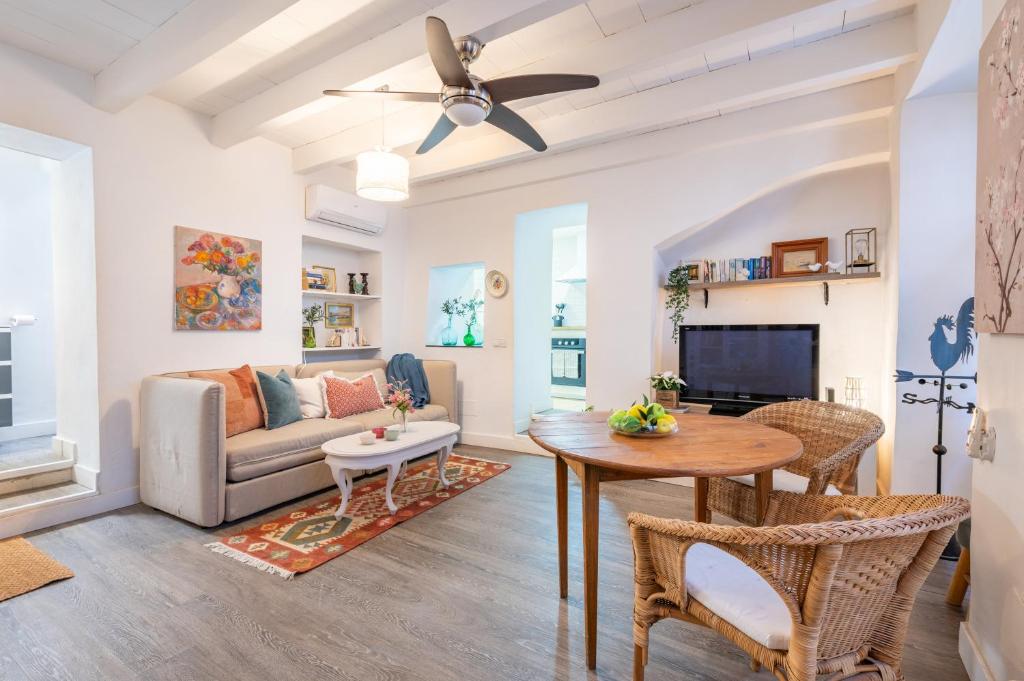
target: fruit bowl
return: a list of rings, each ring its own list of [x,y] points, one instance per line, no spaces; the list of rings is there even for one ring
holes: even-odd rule
[[[674,417],[666,412],[662,405],[652,402],[644,395],[642,403],[633,403],[629,409],[615,411],[609,417],[607,422],[610,429],[614,432],[623,436],[643,438],[656,438],[667,437],[678,431],[678,426]]]

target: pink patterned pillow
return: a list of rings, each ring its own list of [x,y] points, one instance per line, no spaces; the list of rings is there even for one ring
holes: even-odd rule
[[[350,381],[346,379],[323,376],[324,386],[324,401],[326,408],[326,419],[339,419],[352,415],[380,409],[384,406],[378,387],[372,375],[366,375],[354,381]]]

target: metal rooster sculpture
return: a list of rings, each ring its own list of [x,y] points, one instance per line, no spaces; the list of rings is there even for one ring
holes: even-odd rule
[[[975,405],[972,401],[962,405],[946,395],[955,388],[968,389],[968,381],[976,382],[976,375],[946,375],[955,365],[967,359],[973,354],[974,314],[974,297],[964,301],[960,308],[955,321],[951,315],[940,316],[935,322],[933,331],[929,338],[931,359],[940,373],[923,375],[903,370],[896,370],[895,381],[901,383],[915,380],[921,385],[930,385],[939,387],[939,398],[921,398],[915,393],[906,392],[901,396],[904,404],[937,404],[937,442],[931,451],[936,455],[936,493],[942,493],[942,457],[949,451],[943,444],[943,415],[946,407],[973,413]],[[943,554],[943,558],[954,559],[960,554],[954,538]],[[955,332],[955,339],[950,343],[946,331]],[[960,381],[957,385],[948,381],[955,381]]]

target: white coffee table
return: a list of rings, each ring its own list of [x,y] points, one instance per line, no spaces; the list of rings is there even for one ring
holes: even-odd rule
[[[401,433],[395,442],[376,438],[372,444],[365,445],[360,442],[358,433],[328,441],[321,447],[327,456],[325,460],[340,490],[340,504],[335,516],[340,519],[347,507],[352,491],[352,471],[387,467],[386,502],[391,514],[397,513],[397,507],[392,498],[392,489],[397,479],[403,474],[410,459],[436,452],[439,479],[444,488],[448,488],[449,484],[444,475],[444,467],[455,443],[460,427],[447,421],[421,421],[408,423],[407,432]]]

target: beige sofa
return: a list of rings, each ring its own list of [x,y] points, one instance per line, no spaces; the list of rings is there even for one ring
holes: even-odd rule
[[[330,439],[394,423],[389,408],[336,420],[305,419],[274,430],[259,429],[225,438],[224,386],[219,383],[189,377],[187,372],[145,377],[141,389],[140,490],[143,503],[204,527],[215,526],[334,485],[320,446]],[[423,360],[432,403],[410,415],[410,420],[445,420],[458,422],[455,363],[449,361]],[[326,370],[350,373],[385,369],[386,361],[374,359],[273,366],[255,368],[275,375],[281,369],[293,377],[310,378]]]

